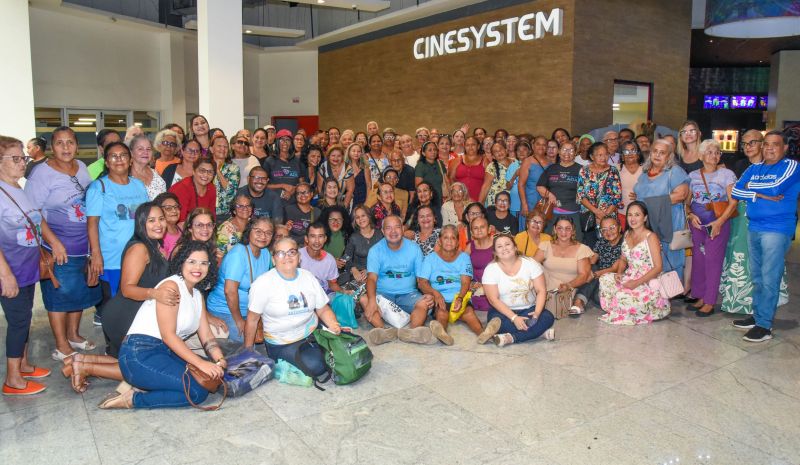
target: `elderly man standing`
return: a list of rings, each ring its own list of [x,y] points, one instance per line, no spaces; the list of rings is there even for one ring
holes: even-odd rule
[[[777,305],[779,288],[785,267],[785,256],[790,246],[797,222],[797,203],[800,190],[800,172],[797,161],[784,158],[788,143],[781,132],[773,130],[767,133],[763,140],[762,151],[763,162],[751,165],[743,174],[732,191],[733,198],[747,202],[747,216],[749,220],[749,249],[750,269],[753,285],[753,303],[754,315],[743,320],[734,320],[733,325],[738,328],[748,330],[743,339],[750,342],[762,342],[772,338],[772,326]]]
[[[606,144],[608,148],[609,158],[609,164],[614,166],[619,167],[621,159],[621,155],[619,152],[619,146],[620,142],[619,133],[616,131],[611,130],[606,132],[603,137],[602,141]]]
[[[436,341],[429,327],[424,326],[429,309],[433,306],[433,298],[428,295],[423,296],[417,289],[417,278],[422,266],[423,256],[418,244],[403,237],[402,219],[394,214],[383,219],[382,230],[384,237],[369,250],[367,261],[367,272],[366,293],[360,300],[366,319],[375,327],[366,335],[369,342],[375,345],[382,344],[398,338],[402,341],[424,344],[431,344]],[[386,330],[377,301],[378,294],[396,304],[404,311],[412,315],[408,328]]]

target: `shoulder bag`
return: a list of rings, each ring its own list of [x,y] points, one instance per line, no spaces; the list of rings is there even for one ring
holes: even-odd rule
[[[254,342],[255,344],[259,344],[264,343],[265,340],[262,320],[260,316],[257,323],[256,332]],[[248,261],[250,282],[251,287],[253,283],[253,277],[252,264],[251,262],[249,245],[243,245],[246,249],[247,257]],[[312,210],[312,223],[313,221],[313,208]]]
[[[652,289],[657,290],[663,298],[670,299],[676,296],[684,293],[684,288],[679,275],[675,270],[672,270],[667,272],[663,272],[657,277],[652,279],[648,282],[648,286]],[[646,243],[652,261],[653,254],[648,242]]]
[[[689,228],[684,214],[684,227],[682,230],[674,231],[669,246],[672,251],[682,250],[693,247],[693,243],[690,229]],[[671,168],[669,171],[669,178],[671,181],[672,170]],[[670,216],[671,212],[672,205],[670,205]],[[668,180],[668,189],[670,184]]]
[[[227,395],[227,387],[222,378],[212,378],[197,367],[187,362],[185,370],[182,376],[183,389],[186,397],[191,406],[201,410],[208,411],[218,410],[222,405]],[[195,382],[211,393],[216,393],[221,384],[223,388],[223,393],[220,402],[216,405],[206,407],[195,404],[192,400],[190,394],[190,377],[194,378]]]
[[[51,280],[53,287],[57,289],[60,287],[60,283],[55,276],[54,271],[54,260],[51,252],[42,246],[39,230],[36,225],[32,220],[16,201],[4,188],[0,187],[2,191],[22,213],[33,232],[40,254],[39,266],[40,280]]]
[[[717,219],[721,218],[724,214],[728,207],[729,203],[727,202],[716,201],[716,202],[713,201],[706,204],[706,209],[713,211]],[[705,189],[711,199],[711,194],[705,176],[701,167],[699,171],[705,187]],[[734,209],[731,215],[728,219],[734,218],[738,216],[738,210]]]

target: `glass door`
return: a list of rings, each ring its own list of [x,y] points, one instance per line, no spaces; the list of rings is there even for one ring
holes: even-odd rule
[[[99,111],[91,110],[83,110],[67,109],[66,112],[67,125],[75,131],[78,142],[78,153],[79,157],[94,158],[98,158],[99,154],[97,148],[96,136],[101,119],[101,115]]]

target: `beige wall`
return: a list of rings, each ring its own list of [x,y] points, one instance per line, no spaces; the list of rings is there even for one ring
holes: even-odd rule
[[[688,84],[691,7],[690,0],[663,1],[659,0],[540,0],[446,22],[326,52],[319,53],[320,125],[362,129],[368,119],[410,134],[418,126],[436,127],[449,133],[466,122],[492,130],[501,126],[512,132],[550,133],[553,128],[561,126],[580,132],[612,123],[613,79],[655,82],[654,118],[661,124],[676,125],[686,116]],[[413,59],[412,46],[416,38],[536,11],[548,12],[555,7],[564,9],[564,34],[559,37],[548,35],[541,39],[420,60]],[[619,65],[618,57],[628,56],[631,64]]]

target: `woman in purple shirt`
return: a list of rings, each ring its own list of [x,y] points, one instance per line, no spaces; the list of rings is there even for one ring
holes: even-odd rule
[[[47,386],[31,380],[49,376],[51,370],[31,365],[27,358],[27,346],[29,335],[35,286],[39,278],[39,244],[44,241],[51,246],[55,263],[62,264],[67,261],[66,250],[47,225],[40,212],[17,183],[24,174],[26,162],[30,159],[23,155],[23,142],[10,137],[0,136],[0,305],[7,321],[6,340],[7,371],[2,390],[3,395],[15,396],[36,394],[45,390]]]
[[[39,209],[54,233],[65,247],[68,259],[63,265],[55,265],[54,272],[61,286],[56,289],[50,280],[42,282],[41,287],[43,302],[47,311],[56,346],[52,356],[54,360],[61,360],[78,350],[93,350],[96,344],[80,336],[79,328],[83,310],[96,304],[102,299],[100,286],[87,287],[87,278],[83,271],[87,261],[88,247],[87,221],[85,200],[87,188],[91,181],[88,171],[82,162],[75,159],[78,145],[75,133],[69,127],[61,127],[53,131],[51,138],[53,157],[34,169],[25,185],[25,192],[35,208]]]

